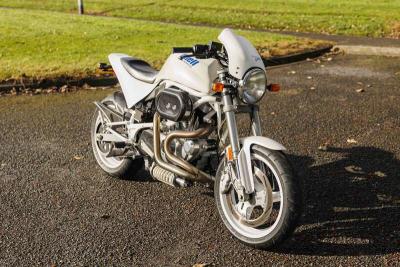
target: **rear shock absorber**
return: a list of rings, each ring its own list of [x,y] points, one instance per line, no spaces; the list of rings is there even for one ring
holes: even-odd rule
[[[162,182],[171,186],[178,187],[186,187],[190,186],[190,182],[178,177],[173,173],[167,170],[166,170],[159,166],[154,164],[151,168],[150,172],[153,177],[158,180]]]

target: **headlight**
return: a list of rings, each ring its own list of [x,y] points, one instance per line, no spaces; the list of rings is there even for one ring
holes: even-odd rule
[[[267,83],[266,76],[264,70],[260,69],[254,69],[247,72],[240,84],[239,89],[239,96],[242,100],[244,102],[248,104],[253,104],[259,101],[263,96],[266,90],[266,81]]]

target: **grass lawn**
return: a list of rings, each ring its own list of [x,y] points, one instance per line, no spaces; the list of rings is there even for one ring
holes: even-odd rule
[[[119,18],[84,16],[65,13],[35,10],[15,9],[0,9],[0,80],[10,79],[18,79],[22,77],[39,79],[63,76],[74,77],[94,74],[98,62],[106,62],[108,54],[115,52],[127,53],[147,60],[156,67],[160,67],[170,52],[173,46],[190,46],[196,43],[206,43],[210,40],[216,40],[220,30],[214,28],[172,25],[155,22],[144,22]],[[298,50],[320,45],[320,43],[281,35],[240,31],[240,33],[250,39],[265,55],[269,53],[276,54],[289,53]]]
[[[205,1],[189,0],[84,0],[87,13],[115,16],[124,16],[128,17],[161,21],[169,21],[192,24],[225,25],[243,28],[271,29],[295,31],[316,32],[380,37],[385,36],[400,36],[400,0],[279,0],[211,0]],[[69,12],[76,12],[76,0],[0,0],[0,6],[29,8],[36,9],[48,9]]]

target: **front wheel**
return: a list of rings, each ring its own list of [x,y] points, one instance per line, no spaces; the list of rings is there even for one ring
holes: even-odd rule
[[[255,247],[264,249],[274,247],[280,244],[292,234],[296,226],[301,213],[302,205],[302,198],[300,182],[294,174],[292,169],[285,155],[280,151],[269,150],[265,148],[257,146],[253,146],[251,155],[253,168],[255,191],[244,199],[240,199],[237,189],[233,182],[232,168],[226,161],[222,161],[217,171],[216,180],[214,187],[214,192],[218,211],[225,225],[234,236],[246,244]]]

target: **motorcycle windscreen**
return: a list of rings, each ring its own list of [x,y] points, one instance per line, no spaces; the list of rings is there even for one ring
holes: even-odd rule
[[[237,35],[230,29],[225,29],[219,34],[218,38],[224,46],[227,52],[229,61],[229,72],[234,78],[242,79],[247,71],[252,68],[260,68],[266,70],[262,59],[259,54],[255,48],[248,40],[241,36]]]

